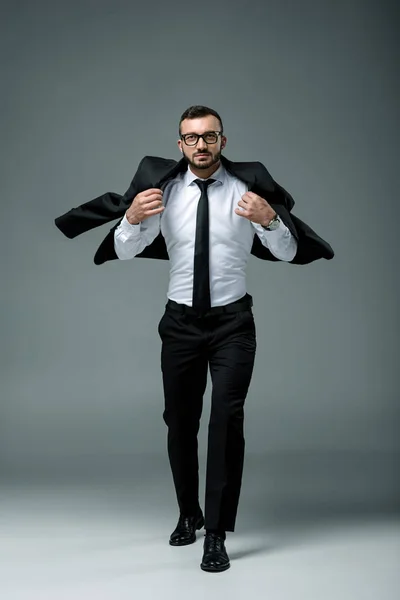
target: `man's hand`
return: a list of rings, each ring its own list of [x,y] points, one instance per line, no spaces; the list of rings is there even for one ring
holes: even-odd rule
[[[162,197],[163,193],[161,189],[151,188],[136,195],[131,205],[126,212],[126,218],[130,224],[138,224],[142,221],[153,215],[161,213],[165,208],[162,204]]]
[[[244,207],[241,209],[235,208],[235,213],[249,220],[262,225],[267,226],[270,221],[277,214],[267,201],[260,196],[252,192],[248,191],[243,195],[241,200],[238,202],[238,206]]]

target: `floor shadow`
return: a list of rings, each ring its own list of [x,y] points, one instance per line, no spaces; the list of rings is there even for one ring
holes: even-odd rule
[[[273,544],[266,544],[255,544],[254,546],[234,551],[228,551],[229,556],[231,560],[235,560],[245,558],[251,556],[263,554],[268,554],[274,551],[275,548]]]

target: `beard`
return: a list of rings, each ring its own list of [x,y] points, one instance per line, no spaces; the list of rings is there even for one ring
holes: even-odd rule
[[[195,157],[193,160],[188,157],[183,150],[183,156],[188,164],[192,166],[197,169],[208,169],[215,164],[219,162],[221,155],[221,150],[214,155],[208,153],[207,158],[199,159]]]

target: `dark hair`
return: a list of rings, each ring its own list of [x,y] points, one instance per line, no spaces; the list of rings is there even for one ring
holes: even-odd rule
[[[188,119],[194,119],[204,117],[210,115],[214,116],[220,121],[221,129],[221,135],[223,132],[223,127],[222,120],[219,114],[214,110],[205,106],[199,105],[194,105],[185,110],[180,119],[179,124],[179,135],[181,135],[181,124],[183,120]]]

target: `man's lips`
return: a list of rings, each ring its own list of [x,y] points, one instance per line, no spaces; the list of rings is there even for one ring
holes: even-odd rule
[[[206,157],[210,155],[208,154],[200,154],[196,155],[196,157]]]

